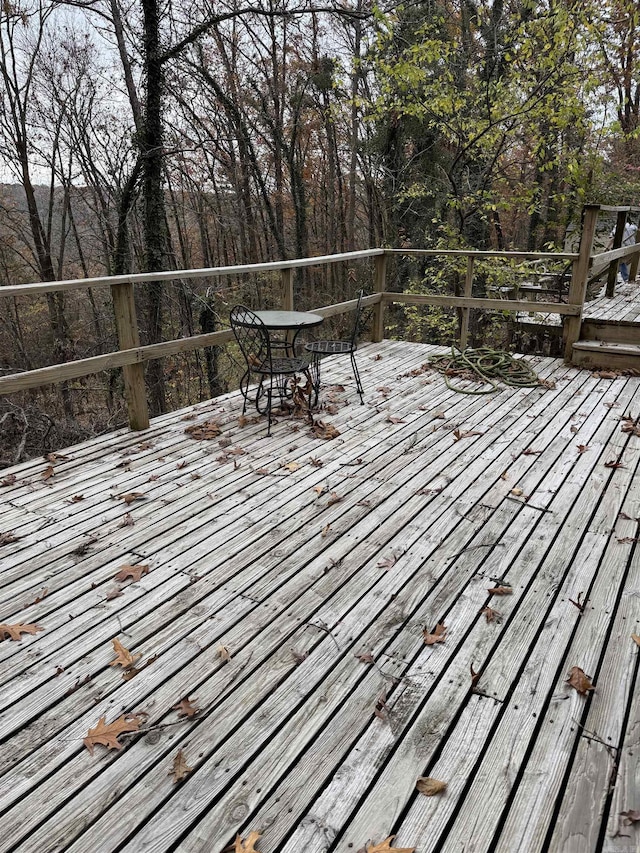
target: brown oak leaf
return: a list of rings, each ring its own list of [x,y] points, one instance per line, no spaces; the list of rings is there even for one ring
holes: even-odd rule
[[[425,645],[431,645],[444,642],[446,638],[446,628],[444,624],[438,623],[434,628],[433,632],[429,632],[425,627],[423,630],[423,637]]]
[[[42,475],[42,479],[46,481],[48,480],[56,474],[52,465],[49,465],[45,470]]]
[[[625,818],[624,825],[630,825],[634,824],[640,820],[640,811],[632,809],[618,813],[620,816]]]
[[[96,727],[88,730],[88,734],[82,741],[93,756],[94,746],[99,744],[111,749],[121,750],[123,746],[117,738],[124,733],[134,732],[138,731],[142,720],[141,716],[133,714],[127,714],[120,717],[110,724],[106,724],[106,715],[100,718]]]
[[[181,781],[193,770],[187,765],[183,750],[180,748],[174,757],[171,769],[167,775],[172,776],[175,784]]]
[[[635,643],[639,646],[640,646],[640,636],[636,635],[638,634],[633,633],[631,636]]]
[[[229,661],[231,656],[228,648],[222,644],[219,644],[216,650],[217,657],[219,657],[222,661],[227,662]]]
[[[575,689],[580,694],[584,695],[595,689],[589,678],[580,667],[574,666],[569,672],[569,677],[565,683],[567,683]]]
[[[8,637],[13,641],[21,641],[21,634],[27,633],[32,635],[44,630],[44,628],[36,624],[25,624],[17,623],[12,625],[6,624],[0,624],[0,640],[4,640]]]
[[[311,433],[318,438],[325,440],[331,440],[337,438],[341,433],[332,424],[326,423],[320,420],[314,422]]]
[[[417,790],[424,795],[429,797],[434,796],[445,791],[447,787],[447,783],[444,782],[431,777],[419,777],[416,783]]]
[[[116,654],[116,658],[110,662],[109,666],[121,666],[125,669],[129,669],[142,657],[142,653],[133,654],[126,648],[122,645],[118,639],[112,639],[112,643]]]
[[[580,444],[576,446],[579,454],[580,454],[584,453],[590,449],[590,446]]]
[[[240,835],[236,836],[233,853],[258,853],[255,847],[255,845],[261,836],[261,834],[255,831],[249,833],[246,841],[242,839]]]
[[[499,620],[499,615],[498,611],[487,606],[480,611],[481,615],[484,615],[487,623],[490,623]]]
[[[415,853],[416,847],[406,848],[398,848],[390,846],[395,836],[390,836],[378,844],[368,844],[366,847],[366,853]]]
[[[611,469],[623,469],[626,467],[619,461],[615,460],[611,460],[604,463],[604,467]]]
[[[331,492],[329,498],[329,499],[326,505],[328,507],[332,505],[343,501],[345,496],[341,496],[334,492]]]
[[[132,583],[140,581],[142,575],[149,573],[149,566],[146,564],[141,564],[139,565],[125,565],[121,567],[119,571],[113,578],[117,581],[124,582],[131,577]]]
[[[488,589],[488,595],[495,595],[499,596],[510,595],[513,593],[512,587],[505,585],[499,585],[495,587]]]
[[[214,419],[200,424],[195,424],[185,429],[185,433],[195,440],[211,440],[220,436],[222,431],[220,426]]]
[[[17,536],[11,531],[7,531],[0,534],[0,546],[13,543],[18,541],[21,537]]]
[[[187,696],[171,709],[178,711],[178,716],[183,717],[192,718],[197,715],[200,709],[196,706],[197,698],[190,700]]]
[[[146,499],[146,495],[144,493],[136,492],[126,493],[119,496],[124,502],[128,505],[138,500]]]
[[[373,664],[375,661],[371,653],[362,652],[364,653],[359,653],[354,655],[361,663],[368,664]]]

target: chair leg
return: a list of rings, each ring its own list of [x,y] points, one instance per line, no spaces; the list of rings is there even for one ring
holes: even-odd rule
[[[274,376],[270,375],[270,379],[269,388],[267,394],[267,411],[268,423],[267,436],[270,436],[271,432],[271,410],[272,404],[273,382],[273,377]]]
[[[351,351],[351,359],[352,367],[354,375],[356,381],[357,389],[361,401],[361,405],[364,405],[363,390],[358,369],[355,357],[355,353]]]
[[[320,364],[321,360],[318,354],[314,352],[310,367],[310,379],[314,396],[313,403],[314,408],[318,405],[320,386]],[[310,394],[310,409],[311,407],[311,392]]]

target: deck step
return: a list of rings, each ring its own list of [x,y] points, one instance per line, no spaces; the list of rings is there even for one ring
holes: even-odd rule
[[[589,340],[579,340],[573,346],[573,356],[572,361],[574,365],[585,367],[599,367],[617,369],[627,369],[640,370],[640,345],[628,343],[619,343]]]
[[[581,329],[581,340],[602,342],[601,341],[619,344],[640,344],[640,328],[637,322],[629,321],[619,321],[595,319],[588,319],[583,321]]]

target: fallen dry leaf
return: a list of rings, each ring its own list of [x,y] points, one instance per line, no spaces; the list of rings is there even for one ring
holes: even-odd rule
[[[567,683],[575,689],[579,693],[583,695],[596,689],[595,688],[588,677],[580,667],[574,666],[569,672],[569,677],[565,683]]]
[[[638,634],[633,633],[631,636],[631,637],[638,646],[640,646],[640,636],[636,635]]]
[[[16,483],[17,479],[14,473],[9,474],[0,481],[0,486],[5,486],[5,487],[13,485]]]
[[[133,492],[120,495],[119,497],[128,505],[138,500],[146,499],[146,495],[143,493],[137,492]]]
[[[404,423],[404,419],[400,418],[394,416],[388,415],[385,421],[393,424]]]
[[[499,596],[510,595],[513,593],[512,587],[504,585],[499,585],[495,587],[488,589],[488,595],[495,595]]]
[[[325,440],[331,440],[339,436],[340,432],[332,424],[326,423],[320,420],[314,422],[311,431],[315,437]]]
[[[110,662],[109,666],[121,666],[125,669],[129,669],[131,667],[142,657],[142,653],[133,654],[121,644],[118,639],[112,639],[112,643],[116,654],[116,658]]]
[[[52,465],[49,465],[45,470],[42,475],[42,479],[46,481],[48,480],[56,474]]]
[[[345,496],[341,496],[334,492],[332,492],[329,497],[329,499],[326,505],[328,507],[332,505],[343,501]]]
[[[21,537],[17,536],[11,531],[7,531],[0,534],[0,546],[11,544],[18,541]]]
[[[372,664],[375,662],[373,657],[371,653],[362,652],[354,655],[361,663],[368,664]]]
[[[308,656],[309,652],[307,651],[300,652],[294,649],[291,649],[291,653],[296,663],[299,664],[303,662]]]
[[[637,419],[635,419],[630,416],[626,416],[619,419],[623,422],[621,427],[621,431],[625,433],[631,434],[636,436],[640,436],[640,425]]]
[[[96,727],[88,730],[88,734],[82,741],[93,756],[94,746],[99,744],[111,749],[121,750],[124,746],[117,740],[121,734],[138,731],[143,718],[138,715],[129,714],[123,715],[110,724],[106,724],[106,716],[101,717]]]
[[[540,450],[534,450],[533,448],[529,447],[523,451],[523,455],[538,455],[542,453],[544,451]]]
[[[453,431],[454,442],[459,440],[473,436],[480,436],[484,434],[482,432],[470,430],[466,431],[461,431],[459,428]]]
[[[303,466],[299,463],[294,461],[282,465],[287,470],[291,472],[294,472],[300,469]]]
[[[419,777],[416,783],[416,787],[419,792],[428,797],[434,796],[445,791],[447,787],[447,783],[441,781],[430,777]]]
[[[611,460],[609,461],[604,463],[604,467],[612,469],[622,469],[626,467],[620,462],[616,460]]]
[[[444,411],[440,410],[433,412],[433,417],[436,419],[446,419],[446,415]]]
[[[174,757],[171,769],[167,775],[172,776],[175,784],[181,781],[193,770],[187,765],[183,750],[180,748]]]
[[[481,672],[476,672],[473,667],[473,665],[471,662],[470,667],[471,682],[472,692],[476,688],[481,676]]]
[[[225,662],[229,661],[231,656],[228,648],[220,643],[217,648],[216,653],[217,657],[218,657]]]
[[[21,641],[21,634],[27,633],[32,635],[44,630],[44,628],[36,624],[25,624],[18,623],[14,624],[0,624],[0,640],[4,640],[7,636],[13,641]]]
[[[251,831],[245,842],[238,834],[236,837],[234,847],[234,853],[258,853],[254,846],[261,836],[261,834],[255,831]]]
[[[379,567],[388,569],[393,567],[397,561],[398,557],[393,554],[384,557],[375,564]]]
[[[84,495],[82,494],[76,494],[78,495],[73,495],[69,500],[69,502],[74,503],[80,502],[80,501],[84,500]]]
[[[425,645],[431,645],[444,642],[446,638],[446,628],[444,624],[437,623],[432,633],[425,628],[423,630],[423,637]]]
[[[185,429],[185,433],[195,440],[211,440],[220,436],[222,431],[220,426],[214,419],[200,424],[195,424]]]
[[[498,621],[499,617],[499,612],[487,606],[480,611],[481,615],[484,615],[487,623],[492,623],[490,622]]]
[[[178,711],[178,716],[182,717],[193,718],[201,710],[193,703],[197,703],[197,697],[191,700],[187,697],[180,701],[177,705],[173,706],[172,709]]]
[[[122,527],[133,526],[135,522],[133,518],[130,513],[126,513],[121,520],[118,525],[118,527]]]
[[[634,824],[640,820],[640,811],[634,809],[625,811],[619,813],[619,815],[625,818],[624,825],[630,825]]]
[[[324,463],[323,462],[322,460],[317,458],[312,457],[309,459],[309,463],[314,467],[318,468],[322,467]]]
[[[581,454],[587,452],[590,448],[590,446],[581,444],[576,446],[578,450],[578,453]]]
[[[324,526],[324,527],[321,532],[321,537],[324,538],[331,532],[331,527],[330,523],[329,523]]]
[[[146,563],[139,565],[125,565],[121,567],[119,571],[114,577],[115,581],[123,582],[130,578],[131,578],[132,583],[140,581],[142,575],[149,573],[149,567]]]
[[[511,489],[510,494],[511,494],[518,497],[523,495],[523,490],[519,488],[515,488]]]
[[[378,844],[371,844],[366,846],[366,853],[415,853],[416,847],[406,848],[401,848],[391,847],[390,845],[395,836],[390,836]],[[375,358],[382,358],[379,355]]]
[[[107,591],[105,598],[106,601],[112,600],[123,595],[123,592],[119,588],[115,587],[108,590]]]

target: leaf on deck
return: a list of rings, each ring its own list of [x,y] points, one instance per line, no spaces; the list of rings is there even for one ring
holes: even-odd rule
[[[234,847],[233,849],[234,853],[258,853],[255,847],[256,843],[261,836],[261,834],[255,831],[251,831],[245,842],[240,835],[236,836]]]
[[[231,657],[228,647],[222,644],[219,644],[216,650],[216,656],[220,658],[225,663],[229,661]]]
[[[480,436],[484,434],[478,431],[470,430],[464,431],[456,428],[453,432],[454,441],[458,441],[462,439],[474,436]]]
[[[487,590],[489,595],[504,596],[513,594],[513,590],[512,587],[505,585],[498,585],[497,587],[491,588]]]
[[[197,698],[190,700],[187,696],[176,705],[171,708],[177,711],[179,717],[194,718],[200,710],[195,703],[197,703]]]
[[[433,632],[429,632],[427,628],[423,628],[423,637],[425,645],[431,645],[444,642],[446,638],[446,625],[439,623],[434,628]]]
[[[142,657],[142,653],[132,654],[127,648],[122,645],[118,639],[112,639],[112,643],[116,654],[116,658],[110,662],[109,666],[121,666],[125,669],[129,669]]]
[[[631,809],[619,813],[620,816],[625,818],[624,825],[630,825],[634,824],[640,820],[640,811]]]
[[[338,437],[341,433],[332,424],[326,423],[320,420],[314,422],[311,431],[312,435],[323,440],[331,440]]]
[[[499,621],[500,615],[496,610],[491,608],[487,606],[480,611],[480,614],[485,616],[486,622],[489,623],[496,621]]]
[[[419,777],[416,783],[417,790],[424,795],[429,797],[434,796],[445,791],[447,787],[447,783],[430,777]]]
[[[49,480],[49,479],[55,475],[55,473],[54,469],[52,465],[49,465],[45,470],[42,475],[42,479],[45,481]]]
[[[586,452],[591,449],[589,445],[587,445],[580,444],[576,446],[579,454],[585,453]]]
[[[167,775],[172,776],[175,783],[178,783],[184,779],[193,769],[187,765],[183,750],[180,748],[174,757],[171,769]]]
[[[7,487],[15,484],[17,480],[16,474],[10,473],[0,481],[0,486]]]
[[[119,742],[118,737],[124,733],[137,732],[143,719],[138,715],[129,714],[123,715],[110,724],[106,724],[106,716],[101,717],[96,727],[92,729],[90,728],[87,735],[82,741],[93,756],[94,746],[99,744],[111,749],[121,750],[124,745]]]
[[[574,666],[569,672],[569,677],[565,683],[567,683],[575,689],[580,694],[584,695],[595,689],[589,678],[580,667]]]
[[[118,525],[118,527],[134,526],[135,523],[133,518],[130,513],[126,513],[121,520]]]
[[[290,462],[285,464],[284,463],[283,467],[290,472],[294,472],[300,469],[302,466],[299,462],[293,461]]]
[[[13,641],[21,641],[22,637],[21,635],[25,633],[32,635],[44,630],[44,628],[36,624],[25,624],[17,623],[12,625],[6,624],[0,624],[0,640],[4,640],[8,637]]]
[[[210,420],[199,424],[195,424],[185,429],[185,433],[195,440],[212,440],[221,435],[222,431],[220,425],[214,420]]]
[[[622,469],[626,467],[620,461],[616,460],[611,460],[604,463],[604,467],[612,469]]]
[[[379,567],[389,569],[393,567],[397,561],[398,557],[393,554],[384,557],[375,564]]]
[[[328,507],[332,505],[343,501],[345,496],[341,496],[334,492],[331,492],[329,498],[329,499],[326,505]]]
[[[638,634],[633,633],[631,636],[631,637],[635,643],[639,646],[640,646],[640,636],[636,635]]]
[[[118,573],[114,577],[115,581],[123,582],[130,578],[133,583],[141,580],[142,575],[150,573],[148,564],[132,565],[127,564],[121,567]]]
[[[398,848],[390,846],[395,836],[390,836],[378,844],[368,844],[366,847],[366,853],[415,853],[416,847],[406,848]]]
[[[362,663],[365,664],[373,664],[375,661],[371,653],[364,652],[353,655]]]
[[[127,493],[117,496],[121,499],[128,505],[136,501],[146,499],[146,495],[144,493],[136,492]]]

